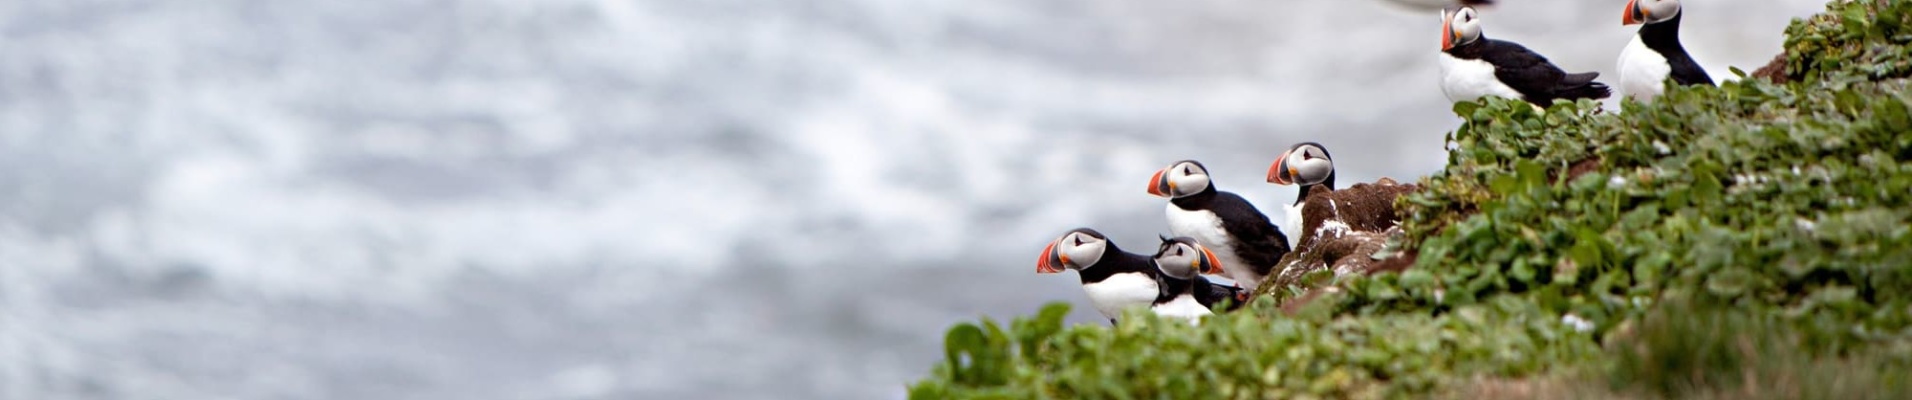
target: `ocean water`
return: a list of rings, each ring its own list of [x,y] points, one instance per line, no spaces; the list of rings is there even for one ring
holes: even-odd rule
[[[1272,211],[1295,193],[1261,181],[1268,162],[1291,143],[1318,140],[1336,153],[1342,181],[1411,180],[1444,164],[1443,135],[1458,123],[1436,85],[1439,15],[1366,1],[900,0],[483,0],[287,1],[26,0],[0,3],[0,399],[562,399],[897,398],[939,358],[941,330],[954,321],[1027,314],[1049,301],[1083,302],[1075,276],[1035,276],[1036,253],[1054,236],[1077,226],[1097,227],[1132,249],[1148,248],[1161,229],[1163,201],[1144,192],[1149,173],[1178,159],[1201,159],[1228,189]],[[1619,26],[1621,1],[1508,0],[1483,14],[1487,36],[1523,42],[1572,71],[1611,71],[1633,29]],[[1684,42],[1718,79],[1762,65],[1778,52],[1784,23],[1822,9],[1818,0],[1688,0]],[[1099,324],[1092,309],[1078,306],[1072,321]]]

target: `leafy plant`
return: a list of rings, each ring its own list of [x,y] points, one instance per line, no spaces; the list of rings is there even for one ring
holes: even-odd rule
[[[1672,87],[1652,104],[1622,101],[1618,113],[1603,112],[1594,102],[1560,103],[1543,110],[1499,98],[1453,106],[1466,121],[1448,137],[1455,145],[1447,166],[1419,182],[1425,189],[1397,200],[1404,230],[1402,247],[1417,256],[1413,269],[1370,276],[1311,275],[1247,307],[1192,326],[1137,313],[1117,327],[1060,327],[1061,305],[1002,330],[991,320],[951,328],[947,358],[931,377],[910,387],[913,398],[1356,398],[1420,396],[1492,382],[1537,379],[1615,383],[1607,391],[1674,397],[1752,398],[1740,389],[1753,388],[1810,397],[1862,393],[1869,397],[1899,393],[1912,358],[1912,206],[1912,49],[1912,1],[1836,1],[1824,13],[1788,26],[1787,84],[1741,78],[1715,87]],[[1830,367],[1870,367],[1879,374],[1841,377]]]

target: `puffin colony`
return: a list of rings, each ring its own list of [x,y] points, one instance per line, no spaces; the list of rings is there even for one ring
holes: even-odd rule
[[[1328,268],[1338,275],[1370,271],[1322,257],[1285,257],[1319,250],[1346,259],[1375,257],[1375,251],[1346,251],[1345,239],[1380,241],[1399,231],[1394,199],[1419,188],[1387,179],[1337,189],[1333,160],[1324,144],[1306,141],[1284,150],[1268,168],[1267,183],[1298,187],[1296,202],[1283,206],[1285,217],[1279,227],[1244,197],[1219,189],[1207,166],[1196,160],[1176,161],[1152,174],[1146,193],[1167,199],[1166,214],[1168,235],[1162,235],[1153,255],[1124,252],[1109,236],[1088,227],[1073,229],[1050,242],[1043,250],[1036,271],[1044,274],[1075,270],[1091,304],[1114,325],[1125,309],[1142,307],[1162,316],[1198,323],[1204,316],[1234,310],[1251,300],[1254,290],[1270,281]],[[1568,73],[1537,53],[1517,43],[1484,37],[1475,5],[1489,4],[1484,0],[1392,0],[1410,8],[1445,3],[1441,10],[1440,88],[1451,102],[1470,102],[1490,96],[1522,100],[1542,109],[1557,100],[1606,99],[1613,91],[1597,80],[1598,72]],[[1679,0],[1629,0],[1623,9],[1622,25],[1643,25],[1618,57],[1619,89],[1625,97],[1646,102],[1661,94],[1669,80],[1678,85],[1713,85],[1713,81],[1679,43],[1678,28],[1682,10]],[[1203,274],[1225,277],[1230,283],[1210,281]],[[1281,265],[1284,258],[1315,260]]]

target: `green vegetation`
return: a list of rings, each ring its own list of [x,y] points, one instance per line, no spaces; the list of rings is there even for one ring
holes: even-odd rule
[[[1912,98],[1905,94],[1912,68],[1912,1],[1835,2],[1822,14],[1789,26],[1784,85],[1748,78],[1714,87],[1673,88],[1653,104],[1624,102],[1619,113],[1604,113],[1593,102],[1561,103],[1540,112],[1517,101],[1496,99],[1454,105],[1466,122],[1450,136],[1459,145],[1446,168],[1422,180],[1424,191],[1401,198],[1406,250],[1419,254],[1415,267],[1401,273],[1314,279],[1270,298],[1194,327],[1133,314],[1119,327],[1061,326],[1066,307],[1053,305],[1035,317],[1016,319],[1006,331],[988,319],[950,330],[947,360],[910,389],[912,398],[1355,398],[1448,396],[1459,398],[1912,398],[1912,203]],[[1577,329],[1566,320],[1586,321],[1589,329]]]

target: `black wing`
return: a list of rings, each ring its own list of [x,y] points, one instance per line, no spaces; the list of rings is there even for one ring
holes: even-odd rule
[[[1669,76],[1679,85],[1715,85],[1714,81],[1710,77],[1691,57],[1682,50],[1673,54],[1665,54],[1671,68]]]
[[[1528,102],[1543,106],[1551,105],[1553,99],[1604,98],[1612,92],[1603,84],[1592,80],[1598,77],[1598,72],[1568,74],[1542,56],[1516,43],[1496,40],[1486,40],[1489,45],[1481,57],[1495,66],[1497,79],[1519,92]]]
[[[1555,89],[1567,74],[1544,57],[1516,43],[1498,40],[1482,39],[1489,45],[1480,57],[1494,66],[1497,79],[1520,93],[1529,100],[1544,99],[1551,99]]]
[[[1255,207],[1240,196],[1227,192],[1219,192],[1212,206],[1214,212],[1232,217],[1223,219],[1223,230],[1236,240],[1231,250],[1251,266],[1246,266],[1259,275],[1267,275],[1285,254],[1290,251],[1286,236],[1276,227]],[[1224,268],[1236,268],[1236,266],[1224,266]]]

